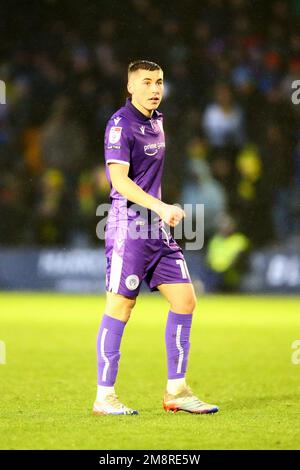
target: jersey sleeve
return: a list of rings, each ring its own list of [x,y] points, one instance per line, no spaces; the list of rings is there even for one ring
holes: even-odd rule
[[[129,131],[127,126],[116,125],[112,119],[107,125],[105,133],[104,146],[105,160],[106,164],[113,163],[119,163],[123,164],[130,165],[131,145]]]

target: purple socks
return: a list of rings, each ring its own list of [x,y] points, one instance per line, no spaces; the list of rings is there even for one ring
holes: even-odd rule
[[[98,385],[105,386],[114,386],[118,371],[118,367],[120,356],[120,346],[125,324],[127,323],[104,314],[100,327],[97,339],[98,377]],[[179,314],[169,311],[165,333],[165,339],[167,352],[168,374],[168,379],[177,379],[185,377],[190,346],[189,342],[192,319],[193,314]]]
[[[97,339],[98,376],[98,385],[107,386],[113,386],[115,383],[118,370],[118,365],[120,357],[120,346],[123,333],[126,323],[120,320],[111,317],[104,314],[100,327]]]
[[[165,333],[165,339],[167,352],[168,374],[168,379],[176,379],[185,377],[190,346],[190,342],[189,342],[192,319],[193,314],[179,314],[169,311],[169,313]]]

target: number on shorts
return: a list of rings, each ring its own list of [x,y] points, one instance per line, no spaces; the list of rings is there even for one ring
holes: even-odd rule
[[[182,278],[185,279],[187,279],[189,276],[189,274],[187,266],[185,260],[179,259],[177,261],[176,259],[176,264],[180,266]]]

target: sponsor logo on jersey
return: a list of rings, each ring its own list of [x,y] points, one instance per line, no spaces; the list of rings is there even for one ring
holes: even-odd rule
[[[122,127],[118,127],[115,126],[111,127],[109,134],[109,141],[111,144],[115,144],[120,141],[122,131]]]
[[[130,290],[134,290],[138,287],[139,283],[139,277],[137,275],[133,274],[126,277],[125,283],[126,287]]]
[[[141,126],[140,129],[143,135],[145,134],[145,126]]]
[[[115,127],[116,125],[117,127],[117,125],[122,118],[121,117],[118,117],[114,118]]]
[[[144,146],[144,150],[145,154],[149,156],[152,156],[156,155],[161,148],[165,148],[165,142],[158,142],[160,143],[156,143],[148,144]]]

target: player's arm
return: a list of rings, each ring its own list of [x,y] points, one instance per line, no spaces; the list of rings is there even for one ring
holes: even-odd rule
[[[174,205],[167,204],[147,193],[128,177],[129,169],[129,165],[120,164],[115,162],[113,163],[109,163],[109,169],[112,186],[113,186],[115,190],[128,200],[134,203],[156,212],[163,221],[172,227],[176,226],[185,215],[184,211],[180,208]]]

